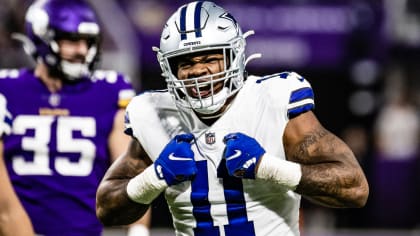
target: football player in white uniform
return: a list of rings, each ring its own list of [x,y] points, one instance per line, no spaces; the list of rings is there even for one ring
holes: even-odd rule
[[[143,93],[132,100],[126,110],[126,133],[133,137],[130,147],[111,167],[100,184],[97,194],[97,215],[105,225],[127,224],[138,219],[157,196],[163,191],[170,210],[177,235],[299,235],[299,208],[301,195],[321,205],[332,207],[361,207],[365,205],[369,189],[365,176],[352,152],[344,142],[323,127],[314,115],[314,94],[309,82],[295,72],[285,72],[261,77],[245,75],[245,64],[254,57],[245,58],[245,39],[250,33],[243,33],[235,19],[226,11],[212,2],[197,1],[180,7],[168,20],[162,33],[160,48],[155,48],[169,90]]]

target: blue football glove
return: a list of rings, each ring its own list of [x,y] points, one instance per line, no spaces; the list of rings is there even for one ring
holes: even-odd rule
[[[246,135],[242,133],[232,133],[225,136],[223,141],[226,145],[224,153],[224,157],[226,160],[226,165],[229,175],[236,177],[251,179],[255,179],[255,169],[258,162],[261,157],[265,152],[265,151],[255,139]]]
[[[197,171],[196,165],[194,159],[194,154],[191,148],[191,142],[195,137],[191,134],[182,134],[174,137],[165,147],[157,159],[154,163],[155,169],[157,175],[160,179],[164,179],[169,186],[177,184],[187,180],[191,180],[195,175]]]

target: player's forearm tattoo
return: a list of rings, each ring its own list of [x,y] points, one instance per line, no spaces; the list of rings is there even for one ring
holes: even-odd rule
[[[305,136],[305,137],[302,141],[298,146],[297,150],[293,153],[293,159],[299,160],[305,163],[306,162],[311,160],[306,160],[309,158],[310,154],[309,150],[314,143],[318,143],[322,138],[329,134],[330,133],[326,130],[321,128],[315,132],[311,134]]]
[[[345,199],[350,198],[351,191],[348,190],[357,185],[363,177],[357,170],[357,163],[354,163],[354,156],[350,149],[337,137],[322,127],[319,127],[316,131],[305,136],[302,140],[290,154],[291,160],[296,161],[302,164],[302,179],[296,191],[307,196],[319,197],[316,199],[327,204],[339,206]]]

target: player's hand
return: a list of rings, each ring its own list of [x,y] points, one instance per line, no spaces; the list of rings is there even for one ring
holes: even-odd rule
[[[197,171],[196,165],[194,159],[194,154],[191,148],[191,142],[195,137],[191,134],[182,134],[174,137],[165,147],[157,159],[154,163],[156,173],[160,179],[164,179],[169,186],[177,184],[187,180],[191,180],[195,175]]]
[[[224,153],[224,157],[226,160],[226,165],[229,175],[242,178],[255,179],[255,169],[258,162],[265,151],[255,139],[246,135],[242,133],[232,133],[225,136],[223,141],[226,145]]]

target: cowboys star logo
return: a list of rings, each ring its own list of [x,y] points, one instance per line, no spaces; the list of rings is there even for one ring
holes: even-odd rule
[[[233,16],[229,13],[226,12],[219,16],[219,17],[230,21],[232,22],[237,32],[239,31],[239,28],[237,22]]]

